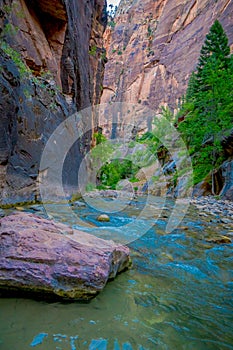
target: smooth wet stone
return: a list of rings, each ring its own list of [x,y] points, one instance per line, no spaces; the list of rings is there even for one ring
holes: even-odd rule
[[[208,217],[208,214],[207,214],[203,212],[202,212],[198,214],[200,215],[198,216]]]
[[[68,299],[88,300],[93,297],[104,288],[108,280],[115,277],[117,273],[122,271],[130,266],[129,249],[112,241],[106,241],[81,231],[73,230],[66,225],[47,220],[30,213],[19,212],[0,219],[0,289],[24,291],[31,293],[39,293],[44,296],[52,295]]]
[[[14,208],[18,211],[24,211],[24,208],[19,206],[18,206]]]
[[[189,230],[189,227],[187,226],[180,226],[180,228],[179,226],[180,230],[185,230],[185,231]]]
[[[98,216],[97,219],[99,222],[109,222],[110,220],[109,216],[105,214],[102,214]]]

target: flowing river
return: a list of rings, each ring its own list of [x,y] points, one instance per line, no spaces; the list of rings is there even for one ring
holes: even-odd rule
[[[129,244],[132,254],[133,265],[132,269],[123,273],[107,285],[103,292],[89,303],[67,302],[49,302],[18,298],[0,298],[0,349],[5,350],[81,350],[216,350],[233,349],[233,268],[232,244],[217,244],[207,240],[215,234],[226,234],[230,230],[210,217],[200,217],[196,209],[191,206],[181,225],[171,233],[165,233],[165,227],[168,216],[165,211],[147,233],[141,235],[143,224],[143,216],[137,223],[139,238],[134,240]],[[109,224],[97,223],[95,210],[87,206],[78,206],[74,209],[78,215],[92,225],[109,226],[114,225],[115,229],[124,231],[124,223],[131,220],[144,204],[144,197],[137,199],[125,212],[110,215],[111,220]],[[168,201],[165,208],[168,214],[173,202]],[[56,208],[58,215],[62,216],[62,206]],[[40,206],[34,207],[40,215]],[[69,221],[66,216],[63,221]]]

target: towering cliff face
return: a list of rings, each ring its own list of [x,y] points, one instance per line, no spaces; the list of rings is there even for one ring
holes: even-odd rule
[[[58,125],[74,112],[99,102],[103,77],[105,58],[103,46],[103,34],[106,23],[106,0],[86,1],[64,0],[3,0],[0,5],[0,32],[1,38],[0,58],[1,62],[0,81],[0,198],[2,202],[33,200],[38,193],[35,186],[42,151],[49,137]],[[70,151],[66,162],[65,175],[66,182],[75,183],[76,177],[75,171],[71,171],[73,166],[77,166],[85,150],[78,142]],[[90,54],[94,45],[95,53]]]
[[[219,19],[228,35],[231,46],[233,49],[233,33],[232,29],[233,19],[233,2],[229,0],[218,1],[214,0],[179,0],[175,1],[171,0],[121,0],[112,28],[108,27],[105,33],[105,43],[107,50],[108,63],[106,64],[103,91],[101,102],[106,103],[113,101],[124,101],[141,104],[142,108],[146,106],[158,112],[160,105],[168,106],[174,110],[185,91],[190,74],[195,68],[204,39],[215,19]]]

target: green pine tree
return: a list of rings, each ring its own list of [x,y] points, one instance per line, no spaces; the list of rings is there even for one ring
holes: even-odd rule
[[[196,90],[196,82],[197,80],[195,72],[192,72],[192,73],[189,79],[188,88],[187,87],[186,95],[184,101],[189,102],[193,101],[195,92]]]
[[[198,74],[201,74],[208,61],[213,58],[218,60],[222,67],[228,68],[229,64],[230,49],[228,45],[228,39],[226,34],[222,26],[218,20],[216,20],[210,29],[210,31],[207,35],[204,44],[201,49],[199,61],[197,66],[197,70]]]
[[[228,45],[228,39],[226,34],[222,26],[218,20],[216,20],[210,29],[209,34],[207,34],[205,41],[201,49],[200,55],[197,67],[196,76],[196,80],[194,83],[194,89],[196,93],[202,90],[206,91],[209,89],[209,85],[207,82],[207,80],[210,70],[215,70],[228,69],[230,65],[230,59],[229,57],[230,53],[230,49]]]
[[[222,151],[221,146],[221,137],[227,134],[232,126],[233,122],[233,112],[232,108],[233,102],[233,61],[228,44],[228,39],[220,23],[215,21],[202,47],[196,71],[191,75],[184,103],[178,115],[186,118],[178,127],[187,143],[193,157],[194,177],[195,183],[199,182],[208,174],[210,170],[215,168],[221,160]]]

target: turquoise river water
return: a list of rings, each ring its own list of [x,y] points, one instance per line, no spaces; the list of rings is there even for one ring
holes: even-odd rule
[[[0,298],[0,350],[9,350],[136,350],[222,350],[233,349],[233,268],[232,244],[216,244],[208,242],[208,238],[217,234],[227,234],[227,228],[208,217],[200,217],[196,209],[191,206],[181,225],[171,233],[165,234],[165,227],[167,216],[165,212],[151,229],[145,234],[129,244],[132,254],[133,266],[131,270],[124,272],[106,286],[105,290],[89,303],[67,302],[48,302],[19,298]],[[111,221],[108,225],[121,230],[122,225],[133,218],[143,205],[144,198],[140,198],[131,205],[129,209],[121,213],[110,215]],[[104,225],[97,222],[95,210],[87,206],[74,208],[79,216],[93,225]],[[139,233],[143,225],[143,218],[137,224]],[[62,217],[62,206],[57,206],[56,211]],[[172,205],[171,201],[166,204],[168,213]],[[40,215],[40,206],[34,208]],[[33,212],[33,208],[25,209]],[[69,221],[66,217],[63,221]]]

